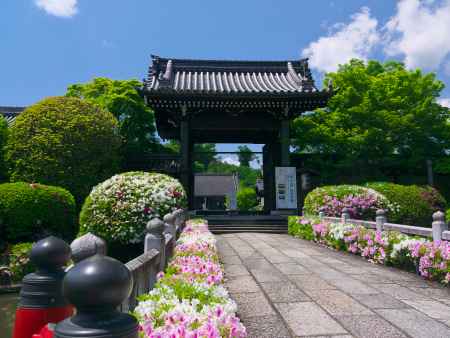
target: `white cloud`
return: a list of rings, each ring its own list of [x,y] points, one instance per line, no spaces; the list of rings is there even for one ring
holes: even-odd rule
[[[240,163],[237,159],[230,156],[226,156],[221,159],[221,162],[230,164],[238,166],[240,165]]]
[[[77,4],[77,0],[35,0],[35,4],[49,14],[60,17],[71,17],[75,15],[78,11]]]
[[[445,60],[450,53],[450,0],[432,1],[406,0],[400,0],[397,5],[397,12],[387,23],[385,27],[387,33],[386,36],[388,40],[385,47],[386,54],[390,56],[403,55],[406,66],[410,68],[420,67],[429,70],[436,70]]]
[[[440,98],[439,100],[438,98],[438,103],[443,106],[449,108],[450,108],[450,98]]]
[[[319,38],[317,41],[311,43],[302,53],[304,57],[310,57],[309,63],[311,67],[323,72],[335,71],[339,64],[344,64],[353,58],[357,58],[366,60],[374,46],[379,42],[380,36],[377,27],[378,23],[377,19],[371,17],[369,8],[363,7],[361,11],[351,16],[351,22],[347,24],[342,23],[334,25],[328,36]]]

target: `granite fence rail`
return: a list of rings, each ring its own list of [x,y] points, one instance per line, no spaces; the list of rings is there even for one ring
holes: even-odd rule
[[[145,238],[144,251],[141,255],[126,263],[125,265],[131,273],[133,281],[131,294],[123,301],[119,308],[121,312],[127,313],[133,310],[137,304],[137,296],[149,292],[153,287],[156,282],[156,276],[159,271],[163,271],[172,255],[176,240],[185,224],[187,217],[187,213],[180,209],[168,214],[164,216],[163,220],[156,218],[149,222],[147,226],[147,233]],[[90,233],[78,238],[71,244],[72,256],[72,260],[77,263],[96,254],[101,254],[106,255],[106,244],[102,239]]]
[[[430,228],[401,224],[389,223],[385,211],[381,209],[377,210],[376,215],[376,220],[372,221],[353,219],[350,218],[350,214],[348,209],[344,208],[340,217],[333,217],[325,216],[324,212],[319,212],[318,218],[331,222],[339,222],[360,225],[370,229],[375,229],[378,231],[390,230],[395,231],[409,235],[414,235],[422,237],[431,238],[436,242],[443,240],[450,240],[450,233],[448,225],[445,219],[445,215],[442,211],[438,211],[433,214],[431,226]]]

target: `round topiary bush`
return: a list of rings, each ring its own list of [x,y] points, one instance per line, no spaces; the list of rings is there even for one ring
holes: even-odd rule
[[[116,172],[119,164],[119,151],[121,140],[118,134],[118,123],[113,115],[94,104],[72,97],[53,97],[45,99],[34,105],[29,107],[17,117],[14,124],[10,129],[6,150],[6,158],[10,167],[11,181],[17,181],[36,182],[64,187],[73,193],[77,201],[81,203],[94,185],[109,177]]]
[[[69,240],[73,238],[77,231],[76,226],[76,213],[75,200],[71,193],[62,188],[37,184],[19,183],[10,183],[0,184],[0,219],[2,231],[9,242],[16,243],[22,241],[30,241],[40,239],[49,235],[55,235]]]
[[[402,185],[385,182],[376,182],[372,183],[367,183],[366,185],[384,195],[389,201],[398,207],[388,214],[388,221],[394,223],[400,223],[410,225],[426,227],[431,227],[433,213],[438,210],[444,210],[446,205],[444,197],[434,188],[427,186],[422,187],[414,185]]]
[[[257,195],[255,189],[251,188],[242,188],[238,191],[237,196],[237,205],[239,210],[244,211],[250,211],[250,210],[258,205]]]
[[[116,175],[94,187],[83,205],[80,217],[80,235],[90,232],[99,236],[111,243],[129,244],[141,241],[144,237],[145,227],[148,221],[157,216],[161,217],[172,211],[186,206],[186,195],[182,186],[176,179],[163,174],[140,172],[129,172],[120,175]]]
[[[304,204],[304,212],[309,215],[317,215],[320,211],[324,212],[326,216],[337,217],[341,216],[343,208],[348,208],[351,218],[362,219],[373,219],[377,209],[384,209],[390,212],[396,208],[396,205],[391,203],[385,196],[370,188],[354,185],[336,185],[332,186],[326,186],[317,188],[312,191],[306,196]]]

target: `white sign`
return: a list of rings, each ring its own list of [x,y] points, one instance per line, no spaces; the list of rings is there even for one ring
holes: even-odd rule
[[[275,170],[276,197],[276,209],[297,209],[297,195],[296,172],[296,167],[276,167]]]

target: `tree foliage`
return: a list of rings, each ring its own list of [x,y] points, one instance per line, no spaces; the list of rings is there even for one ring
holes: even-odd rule
[[[6,119],[2,116],[0,116],[0,182],[4,181],[6,180],[8,176],[7,171],[7,167],[5,163],[5,155],[4,148],[6,144],[8,135],[8,125]]]
[[[296,119],[293,124],[294,143],[298,151],[333,155],[332,165],[338,169],[346,168],[352,170],[356,168],[370,172],[386,166],[398,165],[408,168],[424,163],[425,159],[442,157],[445,150],[450,148],[450,139],[449,110],[435,102],[444,87],[443,83],[435,78],[434,74],[423,74],[420,70],[408,71],[403,64],[396,62],[387,62],[383,64],[376,61],[369,61],[367,64],[359,60],[351,60],[348,64],[341,66],[337,72],[327,74],[325,78],[326,83],[331,79],[337,91],[325,109],[320,109]]]
[[[249,211],[253,208],[255,208],[258,204],[258,202],[256,192],[254,188],[244,187],[239,190],[237,196],[237,205],[239,210],[244,211]]]
[[[69,86],[66,95],[70,97],[78,97],[97,104],[114,115],[119,122],[119,130],[123,140],[122,149],[125,165],[128,159],[139,158],[143,153],[151,151],[160,150],[158,144],[155,132],[156,131],[153,112],[147,107],[143,99],[138,92],[137,88],[142,86],[141,82],[137,80],[113,80],[106,78],[96,78],[90,82],[83,84],[76,84]]]
[[[118,125],[114,116],[97,105],[77,98],[65,97],[51,97],[43,100],[29,107],[16,118],[14,125],[10,128],[6,152],[6,158],[10,167],[11,181],[34,182],[64,187],[71,192],[79,203],[87,196],[93,186],[114,174],[118,171],[120,139],[117,129]]]
[[[254,160],[256,157],[253,153],[251,149],[247,146],[245,145],[243,145],[238,147],[238,154],[239,162],[241,166],[250,167],[250,162]]]

